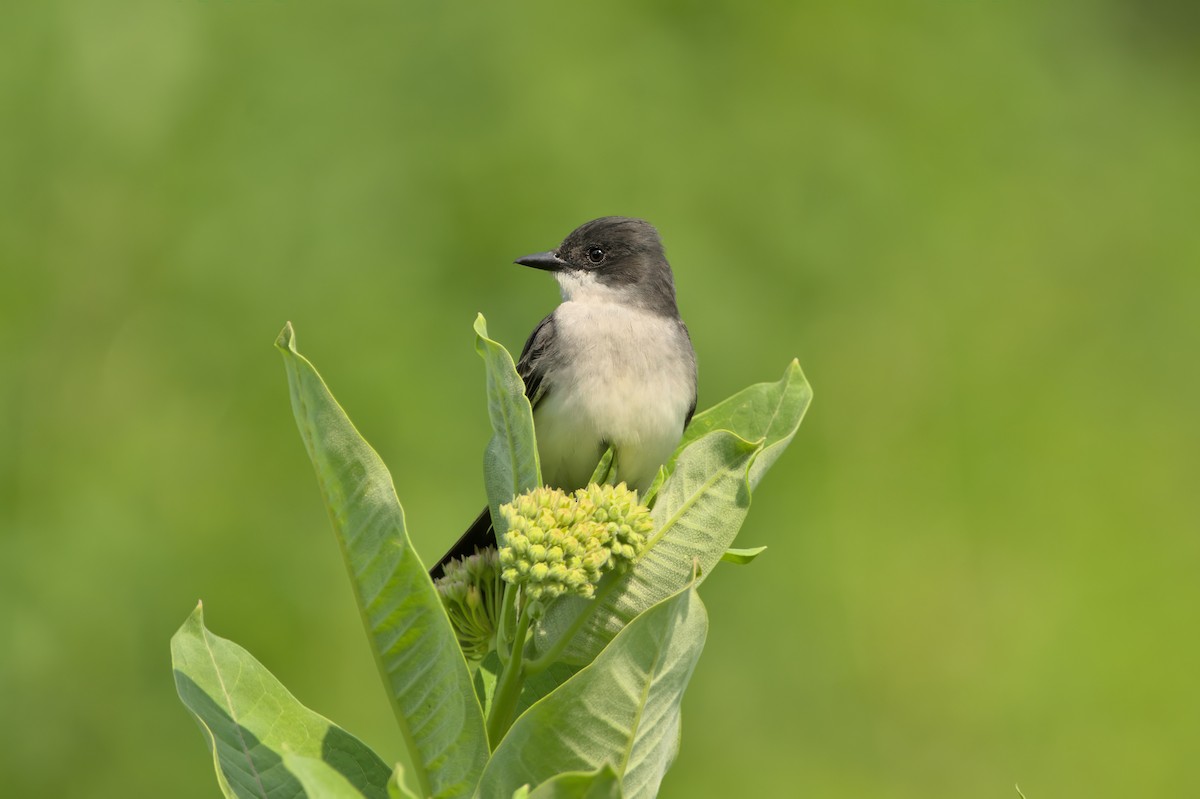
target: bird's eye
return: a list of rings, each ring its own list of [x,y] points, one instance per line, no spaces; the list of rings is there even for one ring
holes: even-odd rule
[[[601,248],[597,247],[592,247],[587,252],[587,256],[590,262],[594,264],[599,264],[604,260],[605,254]]]

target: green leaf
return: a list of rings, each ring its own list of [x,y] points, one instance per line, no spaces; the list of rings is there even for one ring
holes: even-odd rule
[[[708,618],[694,585],[646,611],[625,627],[593,661],[519,717],[497,748],[484,773],[479,798],[508,797],[522,784],[538,785],[564,772],[596,770],[607,764],[613,767],[630,799],[653,797],[679,746],[681,698],[704,644]]]
[[[608,447],[598,463],[588,483],[604,485],[611,484],[616,475],[616,471],[614,462],[615,458],[615,451],[611,446]]]
[[[656,531],[648,541],[648,549],[627,574],[616,578],[611,590],[604,590],[593,600],[564,596],[551,605],[538,631],[537,648],[543,652],[570,630],[577,619],[586,614],[582,628],[573,636],[562,657],[566,663],[586,664],[627,624],[641,612],[692,583],[697,565],[704,580],[734,539],[748,511],[751,498],[746,474],[761,445],[747,442],[727,431],[717,430],[691,444],[680,456],[675,469],[662,487],[652,512]]]
[[[497,510],[500,505],[510,502],[514,496],[541,485],[540,471],[531,406],[525,394],[525,386],[508,351],[499,343],[489,338],[484,317],[480,313],[475,322],[476,348],[486,365],[488,408],[493,434],[485,451],[484,465],[485,481],[494,527],[498,536],[507,529]]]
[[[473,670],[473,685],[484,714],[485,718],[489,712],[494,696],[499,674],[502,668],[498,653],[492,649]]]
[[[753,548],[728,548],[720,559],[723,561],[741,565],[749,564],[759,555],[767,549],[766,545]]]
[[[349,420],[310,363],[297,352],[290,322],[276,342],[284,357],[295,418],[314,468],[350,578],[354,594],[391,704],[411,754],[420,795],[438,797],[464,796],[472,791],[488,754],[482,711],[472,689],[469,671],[441,602],[423,564],[410,543],[403,513],[386,466]]]
[[[763,451],[756,459],[750,471],[750,484],[752,489],[758,485],[762,477],[791,441],[796,433],[811,400],[812,391],[797,361],[793,359],[780,380],[774,383],[762,383],[753,385],[695,416],[690,423],[676,452],[677,457],[688,445],[715,430],[722,429],[731,431],[747,441],[764,440]]]
[[[657,499],[657,495],[669,474],[665,466],[660,466],[654,479],[641,499],[641,504],[652,509]]]
[[[305,797],[305,784],[285,761],[288,753],[318,762],[359,793],[353,795],[384,799],[389,770],[384,762],[362,742],[302,704],[260,663],[241,646],[212,634],[204,627],[202,604],[197,607],[170,641],[176,687],[182,701],[197,719],[212,751],[219,784],[225,797],[282,799]]]
[[[598,770],[590,772],[578,772],[561,774],[543,783],[529,795],[529,799],[623,799],[624,795],[622,791],[620,779],[611,765],[606,764]]]
[[[401,764],[397,764],[387,784],[388,799],[419,799],[407,786],[404,779],[404,769]]]
[[[284,764],[298,779],[303,787],[306,795],[312,799],[364,799],[364,793],[359,790],[344,776],[322,760],[297,754],[285,746],[283,753]]]

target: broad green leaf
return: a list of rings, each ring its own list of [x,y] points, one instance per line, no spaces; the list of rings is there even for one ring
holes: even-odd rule
[[[500,505],[510,502],[514,496],[541,485],[540,473],[531,406],[525,394],[525,387],[511,356],[503,346],[488,337],[485,318],[480,313],[475,322],[476,348],[486,365],[488,408],[493,434],[485,451],[484,465],[485,483],[495,529],[498,536],[506,529],[497,509]]]
[[[522,784],[538,785],[564,772],[593,771],[609,763],[619,776],[627,798],[638,799],[653,797],[679,746],[681,698],[704,644],[708,617],[693,585],[646,611],[624,628],[592,662],[520,716],[500,743],[484,772],[477,795],[480,799],[507,798]]]
[[[472,689],[470,675],[445,611],[424,566],[410,542],[392,480],[382,460],[356,430],[312,366],[297,350],[290,323],[276,342],[284,357],[296,422],[314,468],[351,580],[352,588],[393,709],[412,757],[415,777],[421,796],[454,797],[470,794],[486,760],[488,748],[481,709]]]
[[[573,667],[563,662],[557,662],[549,665],[545,670],[533,675],[527,676],[524,683],[524,691],[518,700],[516,715],[520,715],[542,697],[556,689],[577,673],[579,667]]]
[[[385,799],[389,770],[385,763],[359,740],[301,704],[263,665],[239,645],[210,633],[204,626],[202,605],[198,605],[171,640],[172,661],[178,695],[197,720],[213,753],[219,784],[225,797],[285,799],[305,797],[304,784],[285,763],[286,752],[319,762],[364,796],[374,799]]]
[[[418,799],[418,797],[408,788],[404,778],[404,769],[401,764],[397,764],[387,784],[388,799]]]
[[[780,380],[774,383],[762,383],[753,385],[695,416],[690,423],[676,452],[677,457],[688,445],[714,430],[728,430],[749,441],[764,440],[764,450],[756,459],[750,471],[750,484],[752,489],[756,487],[765,473],[788,445],[796,433],[811,400],[812,391],[797,361],[793,359]]]
[[[578,772],[561,774],[541,784],[530,794],[529,799],[623,799],[620,779],[611,765],[606,764],[598,770],[590,772]]]
[[[322,760],[297,754],[285,746],[283,754],[284,764],[297,778],[303,787],[308,799],[364,799],[364,793],[360,791],[345,777]]]
[[[680,456],[675,469],[662,487],[652,512],[656,531],[648,541],[648,549],[628,573],[617,579],[613,589],[591,600],[564,596],[551,605],[538,631],[537,647],[541,652],[570,631],[573,623],[584,613],[587,620],[571,640],[562,657],[565,662],[580,665],[588,663],[633,617],[692,583],[697,565],[702,579],[706,578],[734,539],[748,511],[751,497],[746,474],[761,445],[744,441],[728,431],[716,430],[690,445]]]
[[[753,548],[728,548],[721,558],[722,561],[742,565],[749,564],[759,555],[767,549],[766,545]]]

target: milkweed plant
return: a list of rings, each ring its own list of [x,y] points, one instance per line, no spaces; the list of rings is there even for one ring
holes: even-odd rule
[[[679,748],[681,700],[705,641],[708,619],[697,589],[720,561],[747,563],[764,549],[731,549],[759,481],[795,436],[812,394],[795,360],[778,382],[753,385],[693,418],[673,456],[642,496],[622,484],[611,449],[598,464],[589,486],[572,492],[545,487],[540,476],[531,409],[510,353],[490,338],[482,315],[475,321],[476,348],[485,363],[488,409],[493,431],[484,458],[485,483],[498,546],[449,563],[435,582],[412,545],[390,473],[336,402],[312,364],[298,352],[290,323],[275,342],[284,357],[294,416],[329,513],[382,682],[407,749],[406,766],[390,765],[357,738],[302,704],[247,650],[208,631],[199,604],[171,640],[177,693],[202,729],[224,797],[367,799],[565,799],[569,797],[654,797]]]

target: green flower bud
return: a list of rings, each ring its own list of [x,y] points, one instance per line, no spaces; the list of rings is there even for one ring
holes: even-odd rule
[[[638,503],[637,493],[629,488],[623,482],[615,486],[593,484],[577,491],[576,495],[586,495],[588,501],[595,509],[591,517],[604,531],[602,537],[603,545],[610,550],[616,568],[625,568],[640,556],[645,547],[647,537],[653,532],[654,526],[648,509]]]
[[[625,568],[639,557],[653,528],[648,509],[638,504],[637,495],[623,484],[616,486],[593,485],[569,494],[558,489],[540,488],[521,495],[499,509],[508,526],[499,555],[502,580],[521,585],[527,598],[534,601],[546,601],[567,592],[590,598],[603,574],[612,568]]]
[[[501,557],[494,548],[487,548],[465,558],[452,560],[446,564],[443,576],[435,581],[435,586],[447,611],[459,643],[466,657],[473,660],[481,660],[492,648],[503,592],[501,564]]]

